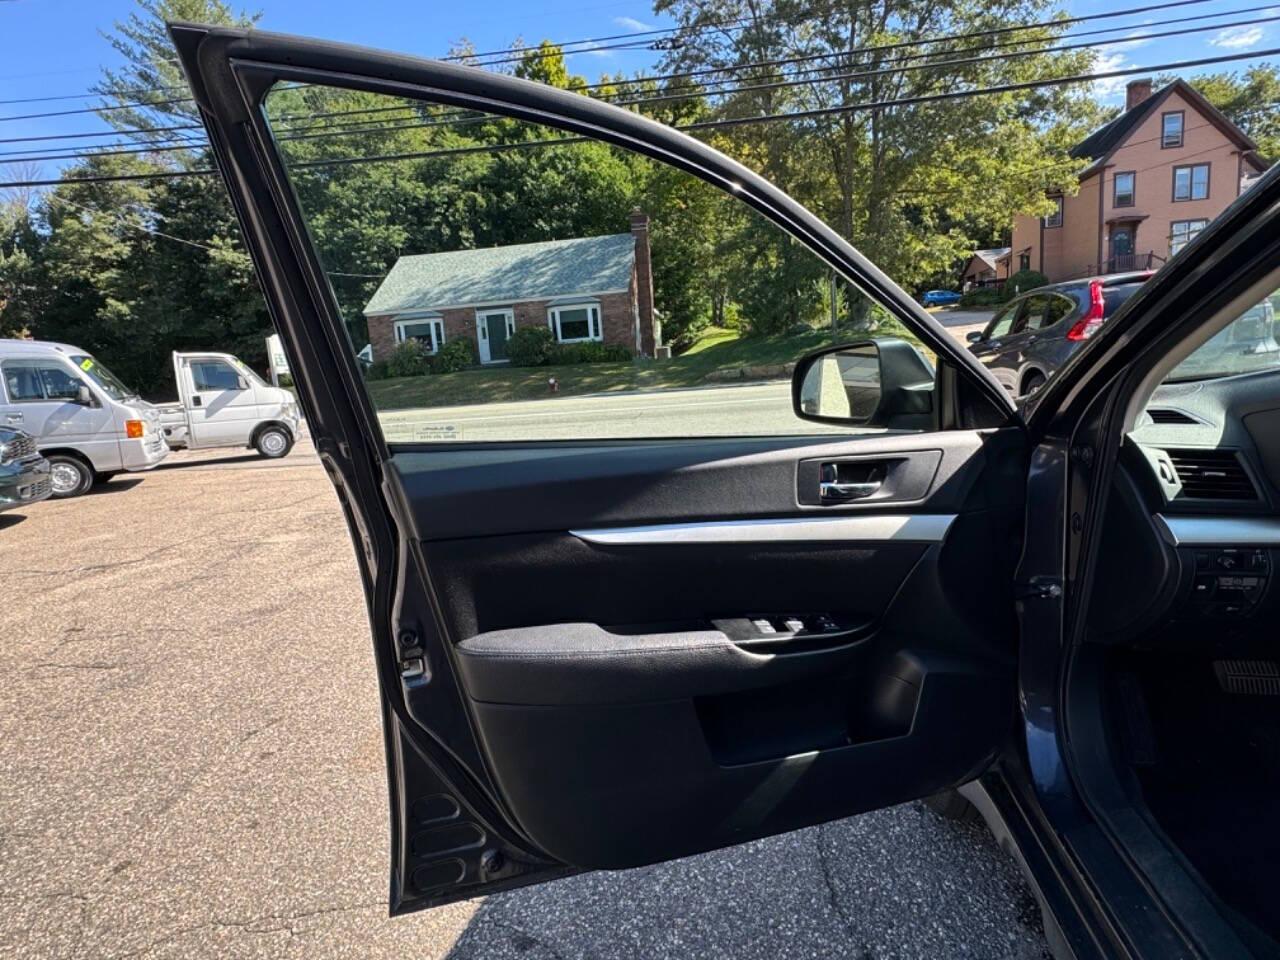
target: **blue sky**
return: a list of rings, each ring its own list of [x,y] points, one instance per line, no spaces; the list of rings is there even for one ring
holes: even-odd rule
[[[507,47],[514,39],[563,41],[671,25],[671,20],[654,15],[644,0],[550,0],[532,4],[518,0],[490,0],[484,3],[424,3],[405,0],[259,0],[264,10],[261,28],[352,42],[426,56],[441,55],[464,36],[480,51]],[[120,60],[100,34],[133,10],[132,0],[0,0],[0,100],[84,93],[104,66],[116,65]],[[1280,6],[1264,11],[1227,16],[1231,11],[1260,5],[1258,0],[1213,0],[1204,4],[1087,24],[1078,29],[1127,28],[1100,39],[1113,41],[1099,51],[1099,71],[1280,47],[1280,21],[1142,42],[1125,38],[1143,32],[1143,23],[1179,15],[1223,14],[1220,20],[1202,21],[1187,26],[1224,23],[1255,18],[1280,17]],[[594,79],[602,72],[632,71],[652,66],[661,55],[645,50],[597,50],[573,55],[569,69]],[[46,136],[108,129],[95,115],[83,115],[0,122],[0,138]],[[1069,12],[1083,16],[1143,4],[1139,0],[1068,0]],[[0,117],[82,107],[84,102],[63,100],[40,104],[0,104]],[[86,140],[0,144],[0,152],[8,154],[19,148],[50,152],[86,145]],[[1122,99],[1126,77],[1095,84],[1096,95],[1110,103]],[[58,163],[41,163],[41,176],[56,176]],[[13,172],[4,166],[0,155],[0,174]]]

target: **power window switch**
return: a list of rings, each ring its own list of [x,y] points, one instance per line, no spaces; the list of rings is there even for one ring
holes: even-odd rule
[[[760,633],[771,635],[777,633],[776,629],[770,621],[763,618],[752,620],[753,624]]]
[[[784,626],[787,631],[794,633],[799,633],[804,631],[805,627],[803,621],[797,618],[789,618],[784,621]]]

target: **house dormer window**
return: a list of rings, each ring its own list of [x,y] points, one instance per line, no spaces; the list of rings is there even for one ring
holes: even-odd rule
[[[1063,198],[1059,196],[1049,198],[1056,206],[1054,212],[1045,217],[1043,222],[1045,228],[1052,228],[1061,227],[1063,222]]]
[[[1183,136],[1185,111],[1170,111],[1162,114],[1162,127],[1161,144],[1162,148],[1177,148],[1183,146]]]
[[[1113,207],[1132,207],[1135,202],[1135,185],[1136,173],[1132,171],[1114,173]]]

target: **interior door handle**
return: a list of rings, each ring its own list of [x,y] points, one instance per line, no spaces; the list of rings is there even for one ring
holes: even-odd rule
[[[870,496],[879,490],[882,485],[882,481],[875,480],[864,482],[847,482],[825,481],[820,482],[820,497],[829,500],[851,500],[863,498]]]

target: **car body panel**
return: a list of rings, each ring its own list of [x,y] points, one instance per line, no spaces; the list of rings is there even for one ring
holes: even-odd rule
[[[36,438],[22,431],[0,426],[0,511],[27,506],[48,498],[52,492],[49,463],[38,453]]]

